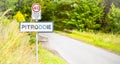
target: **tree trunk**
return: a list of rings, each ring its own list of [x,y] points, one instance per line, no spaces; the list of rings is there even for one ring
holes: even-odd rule
[[[103,11],[104,13],[102,21],[102,27],[106,27],[108,25],[108,21],[106,21],[106,18],[111,8],[111,5],[113,1],[111,0],[105,0],[105,6]]]

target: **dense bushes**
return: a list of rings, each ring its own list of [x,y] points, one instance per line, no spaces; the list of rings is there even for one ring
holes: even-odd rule
[[[90,30],[88,29],[92,30],[90,29],[94,30],[99,29],[101,26],[99,20],[102,16],[103,14],[103,10],[102,6],[97,6],[101,3],[100,2],[96,2],[93,0],[92,1],[88,0],[89,1],[82,1],[75,3],[74,4],[74,9],[70,12],[67,13],[68,18],[64,21],[66,24],[67,25],[74,25],[72,26],[71,27],[75,26],[74,27],[74,29],[83,30]]]
[[[120,9],[115,7],[115,5],[113,4],[111,5],[112,7],[107,17],[108,25],[106,28],[107,31],[111,31],[113,33],[120,33]]]

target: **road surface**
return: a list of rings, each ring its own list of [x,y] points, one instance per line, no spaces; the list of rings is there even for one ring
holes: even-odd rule
[[[88,44],[86,44],[80,41],[78,41],[74,39],[64,36],[54,33],[43,33],[39,35],[46,37],[47,37],[49,41],[48,42],[52,48],[56,50],[69,64],[120,64],[120,56],[115,54],[102,49]]]

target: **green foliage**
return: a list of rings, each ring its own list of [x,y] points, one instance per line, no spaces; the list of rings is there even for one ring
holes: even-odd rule
[[[53,18],[55,18],[54,14],[55,10],[56,12],[57,2],[53,2],[50,1],[46,2],[41,2],[39,3],[43,5],[41,6],[42,8],[42,20],[48,20],[46,21],[53,20]]]
[[[70,12],[67,13],[68,17],[68,19],[66,19],[65,23],[68,25],[74,25],[70,27],[72,27],[75,26],[73,27],[79,29],[77,30],[81,30],[94,29],[92,30],[99,29],[101,26],[99,20],[102,16],[103,14],[103,7],[101,6],[97,6],[101,3],[97,1],[96,3],[94,0],[89,1],[91,0],[85,1],[87,0],[84,0],[76,3],[74,3],[74,9]]]
[[[31,43],[29,44],[35,44],[36,40],[35,36],[36,38],[36,33],[29,33],[30,38],[29,42]]]
[[[119,26],[119,8],[115,8],[118,7],[119,7],[119,0],[111,0],[110,2],[107,0],[106,0],[107,2],[106,4],[104,0],[60,0],[56,1],[48,0],[43,1],[39,0],[11,0],[13,1],[5,0],[7,1],[1,0],[0,3],[1,10],[3,11],[9,8],[13,9],[12,10],[9,14],[14,15],[14,18],[18,20],[19,21],[31,21],[31,8],[32,4],[37,3],[39,3],[41,5],[42,9],[42,17],[41,21],[54,21],[54,25],[55,29],[60,30],[68,29],[72,30],[73,29],[81,31],[97,31],[102,30],[106,32],[111,32],[118,33],[120,32],[119,29],[118,24]],[[112,6],[111,10],[109,11],[110,8],[110,6],[109,6],[112,1],[116,6]],[[106,10],[110,12],[106,12],[104,11]],[[21,14],[20,16],[16,14]],[[21,11],[20,13],[17,11]],[[19,18],[23,17],[22,18],[22,19]],[[12,18],[11,16],[10,18]],[[14,6],[15,5],[17,6]],[[117,29],[114,29],[115,28]]]
[[[16,15],[14,16],[14,20],[15,18],[18,22],[22,22],[25,21],[25,18],[23,14],[19,11],[18,11]]]
[[[13,15],[15,12],[16,4],[18,0],[0,0],[0,12],[3,12],[9,9],[13,9],[12,10],[8,15]]]
[[[109,24],[107,28],[106,26],[106,30],[108,31],[111,31],[113,33],[120,33],[120,9],[114,6],[116,5],[113,4],[111,5],[112,7],[107,17],[107,20]]]
[[[72,2],[59,2],[57,5],[56,10],[53,11],[53,17],[54,15],[53,19],[55,24],[55,29],[59,30],[57,29],[62,30],[68,27],[71,27],[73,25],[70,26],[65,23],[65,20],[68,19],[67,13],[68,13],[72,10],[71,3]]]

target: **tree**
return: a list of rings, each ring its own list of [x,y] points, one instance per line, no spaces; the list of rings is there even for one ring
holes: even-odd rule
[[[103,7],[102,3],[100,7],[99,5],[101,2],[101,0],[96,0],[98,1],[94,0],[90,0],[86,1],[88,0],[85,0],[81,1],[77,1],[73,4],[75,5],[73,10],[66,13],[68,17],[64,22],[66,22],[64,23],[70,27],[74,27],[74,29],[80,30],[84,31],[82,30],[97,30],[101,28],[101,26],[100,21],[99,21],[103,14]]]
[[[109,14],[108,12],[107,18],[106,18],[109,24],[108,25],[106,28],[106,31],[109,31],[113,33],[120,33],[120,9],[114,6],[116,5],[113,4],[111,5],[112,9],[111,7]]]

